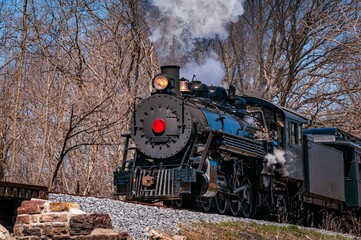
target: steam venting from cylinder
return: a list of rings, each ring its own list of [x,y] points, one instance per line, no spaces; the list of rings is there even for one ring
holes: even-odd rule
[[[179,74],[180,66],[176,65],[164,65],[166,66],[161,66],[161,73],[166,75],[170,78],[174,80],[174,89],[173,91],[177,93],[179,92]]]

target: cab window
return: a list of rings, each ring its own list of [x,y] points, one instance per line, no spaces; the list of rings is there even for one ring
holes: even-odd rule
[[[359,175],[359,179],[361,182],[361,152],[356,151],[356,155],[355,160],[356,162],[356,166],[358,166]]]
[[[300,145],[300,140],[301,132],[300,125],[297,123],[293,122],[289,122],[289,144],[292,145]]]

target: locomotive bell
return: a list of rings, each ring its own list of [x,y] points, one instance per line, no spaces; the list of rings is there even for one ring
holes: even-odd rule
[[[179,91],[183,93],[189,93],[190,91],[188,87],[188,82],[186,81],[181,81],[183,80],[179,81],[180,86],[179,87]]]

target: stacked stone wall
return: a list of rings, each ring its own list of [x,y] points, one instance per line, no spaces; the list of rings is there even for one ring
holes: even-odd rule
[[[119,233],[113,230],[111,220],[108,214],[88,214],[80,210],[79,205],[78,204],[62,202],[50,202],[45,200],[35,199],[27,201],[23,201],[21,205],[17,210],[18,213],[13,231],[14,237],[19,240],[41,240],[45,239],[64,240],[73,239],[90,240],[95,240],[99,239],[110,240],[127,239],[127,233]]]

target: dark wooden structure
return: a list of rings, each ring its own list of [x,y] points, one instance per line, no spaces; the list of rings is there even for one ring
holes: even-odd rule
[[[32,185],[7,182],[0,181],[0,199],[26,199],[35,198],[46,199],[47,197],[48,192],[48,188],[44,186]]]
[[[22,200],[28,200],[32,198],[48,199],[48,188],[44,186],[32,185],[0,181],[0,224],[7,228],[11,233],[16,217],[17,213],[17,209],[21,204]]]

